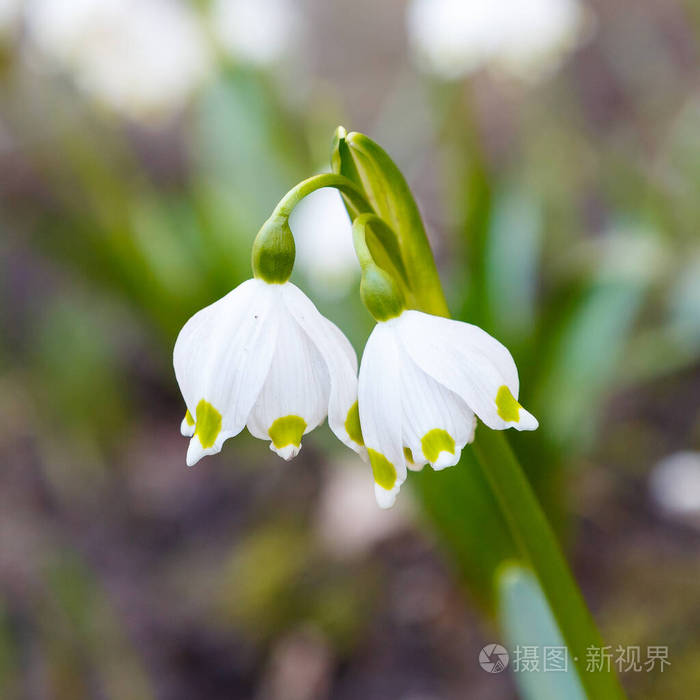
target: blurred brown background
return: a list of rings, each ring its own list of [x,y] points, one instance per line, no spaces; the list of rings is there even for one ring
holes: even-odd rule
[[[541,430],[511,440],[557,530],[604,637],[613,647],[668,645],[670,668],[622,674],[630,698],[695,698],[700,687],[700,236],[700,5],[690,0],[587,2],[420,2],[92,0],[1,0],[0,16],[0,697],[39,699],[254,698],[264,700],[439,700],[516,698],[512,674],[487,675],[476,663],[482,645],[499,640],[489,599],[489,568],[500,543],[481,518],[478,499],[464,504],[475,520],[469,532],[441,531],[405,489],[395,510],[378,511],[366,467],[334,441],[325,427],[305,438],[302,454],[288,465],[246,434],[228,442],[221,453],[188,470],[178,428],[184,409],[171,368],[172,343],[187,317],[249,276],[249,244],[274,205],[298,180],[328,167],[330,139],[337,124],[366,133],[388,150],[411,183],[427,225],[453,314],[484,327],[511,348],[520,369],[523,402],[540,418]],[[299,250],[296,280],[362,351],[372,321],[360,304],[346,222],[334,198],[308,203],[295,228]]]

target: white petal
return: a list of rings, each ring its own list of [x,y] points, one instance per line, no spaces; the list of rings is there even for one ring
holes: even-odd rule
[[[204,455],[217,453],[226,439],[239,433],[245,424],[253,404],[257,398],[269,370],[277,336],[277,328],[274,320],[282,300],[277,285],[270,285],[259,280],[248,280],[221,299],[197,313],[185,324],[178,337],[174,351],[174,364],[176,376],[189,411],[196,421],[198,407],[203,399],[221,415],[221,428],[213,444],[203,447],[196,429],[188,450],[188,464],[193,464]]]
[[[330,390],[328,406],[328,422],[331,429],[338,438],[352,449],[362,455],[366,452],[362,445],[351,438],[346,427],[349,411],[357,400],[357,361],[354,349],[340,329],[318,312],[315,306],[305,294],[292,284],[285,284],[285,299],[287,307],[298,323],[318,350],[325,362],[330,380]]]
[[[392,489],[385,489],[375,482],[374,487],[375,496],[377,503],[382,509],[386,509],[390,508],[394,505],[401,486],[398,480]]]
[[[277,341],[267,377],[249,416],[247,424],[249,430],[255,437],[273,440],[271,448],[286,459],[291,459],[298,452],[301,436],[318,426],[326,417],[330,387],[329,373],[323,358],[318,350],[288,310],[281,296],[282,303],[277,314]],[[296,447],[296,451],[287,449],[290,445]],[[292,438],[291,443],[285,441]]]
[[[405,461],[407,469],[413,471],[417,472],[422,471],[423,467],[427,464],[427,460],[423,459],[422,453],[415,454],[409,447],[405,446],[404,449],[406,460]],[[406,453],[407,449],[410,453],[410,455]]]
[[[514,427],[520,430],[531,430],[538,427],[537,420],[517,403],[519,385],[517,369],[510,353],[504,346],[477,326],[435,316],[412,310],[404,312],[395,323],[404,347],[412,359],[422,370],[444,386],[459,395],[471,410],[489,427],[495,429]],[[504,419],[499,413],[499,407],[496,402],[500,392],[510,393],[515,400],[511,403],[518,418]]]
[[[464,446],[473,440],[476,419],[474,414],[460,397],[439,383],[418,367],[404,349],[401,360],[402,396],[403,418],[402,422],[403,442],[410,450],[416,467],[428,461],[436,470],[457,464]],[[444,450],[439,448],[444,442]]]
[[[391,505],[400,486],[406,478],[406,467],[403,449],[401,427],[401,395],[400,358],[391,322],[377,324],[369,337],[363,355],[360,370],[358,389],[359,413],[363,434],[375,475],[375,481],[383,481],[377,476],[381,469],[381,456],[390,464],[386,468],[395,470],[395,480],[392,484],[390,479],[383,478],[384,486],[377,484],[376,489],[377,499],[382,508]]]
[[[180,430],[181,434],[186,437],[193,437],[195,430],[195,426],[194,422],[188,422],[188,416],[183,418],[181,423]],[[188,412],[189,415],[189,409]]]
[[[272,441],[269,446],[271,450],[277,454],[285,460],[285,461],[289,461],[298,455],[301,445],[298,446],[291,444],[286,445],[282,447],[277,447]]]

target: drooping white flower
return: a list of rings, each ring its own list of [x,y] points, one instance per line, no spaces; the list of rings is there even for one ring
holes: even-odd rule
[[[306,296],[292,283],[272,284],[259,279],[250,279],[237,287],[226,296],[196,313],[183,327],[175,344],[174,361],[176,377],[187,406],[187,413],[181,427],[182,433],[191,438],[186,463],[191,466],[203,456],[219,452],[224,441],[237,434],[246,426],[256,438],[271,440],[270,448],[286,460],[299,453],[302,436],[316,427],[328,416],[329,426],[339,439],[360,454],[362,450],[357,411],[357,361],[353,348],[340,330],[320,313]]]
[[[409,39],[419,61],[430,71],[446,79],[455,79],[471,73],[488,64],[494,64],[508,72],[524,78],[535,77],[556,65],[560,56],[574,45],[580,36],[585,16],[579,0],[492,0],[488,3],[465,0],[412,0],[407,11],[407,22]]]
[[[518,403],[519,379],[513,358],[503,345],[476,326],[411,310],[404,310],[397,317],[378,323],[367,342],[361,361],[358,392],[360,424],[374,474],[377,501],[381,507],[391,507],[407,474],[407,468],[421,468],[426,462],[438,470],[456,464],[465,445],[473,440],[477,416],[491,429],[514,427],[519,430],[532,430],[538,428],[538,421]]]
[[[71,74],[79,88],[103,104],[133,119],[149,119],[161,117],[181,107],[205,77],[211,66],[211,58],[204,31],[196,14],[189,5],[181,0],[28,0],[25,13],[27,32],[33,46],[52,63]]]

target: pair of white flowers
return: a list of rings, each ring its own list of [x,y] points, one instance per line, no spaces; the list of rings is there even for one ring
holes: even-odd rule
[[[174,369],[188,409],[180,430],[190,439],[186,463],[191,466],[204,456],[219,452],[224,441],[247,428],[253,436],[270,441],[270,448],[287,461],[298,454],[303,436],[326,419],[337,438],[371,463],[379,506],[391,507],[409,469],[421,469],[427,462],[436,470],[457,464],[462,448],[473,440],[477,416],[491,429],[537,429],[537,420],[518,403],[519,380],[516,366],[507,348],[476,326],[407,309],[375,326],[364,350],[358,378],[356,353],[342,331],[319,312],[311,300],[291,282],[272,283],[256,278],[244,282],[224,297],[195,314],[182,328],[174,349]]]

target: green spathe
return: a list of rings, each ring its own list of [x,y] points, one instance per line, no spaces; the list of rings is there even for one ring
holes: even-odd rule
[[[495,401],[498,414],[504,421],[515,422],[519,422],[519,413],[521,406],[513,396],[510,390],[506,385],[502,385],[499,389]]]
[[[349,410],[347,416],[344,426],[350,438],[359,445],[364,446],[364,441],[361,429],[359,414],[358,402],[356,400]]]
[[[375,142],[365,135],[357,132],[348,132],[342,127],[338,127],[335,134],[331,159],[332,170],[345,176],[359,187],[369,203],[370,211],[382,219],[397,237],[401,260],[410,281],[410,288],[403,289],[410,307],[445,316],[449,316],[445,300],[441,289],[433,256],[416,203],[402,173],[386,152]],[[346,196],[345,200],[352,218],[362,213]]]
[[[455,441],[449,433],[443,429],[436,429],[431,430],[422,437],[421,444],[423,453],[426,459],[432,464],[437,461],[441,452],[448,452],[455,455]]]
[[[217,437],[221,430],[222,424],[222,417],[219,411],[211,404],[204,399],[200,399],[196,409],[196,426],[194,434],[198,436],[200,442],[203,448],[208,448],[214,445]]]
[[[300,447],[301,443],[301,439],[307,426],[306,420],[296,415],[288,415],[277,419],[272,423],[268,431],[271,440],[275,447],[279,449],[289,445]]]
[[[373,472],[375,482],[381,487],[388,491],[395,486],[397,476],[395,467],[384,455],[368,447],[368,452]]]

